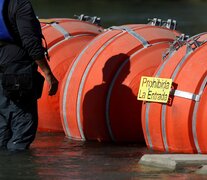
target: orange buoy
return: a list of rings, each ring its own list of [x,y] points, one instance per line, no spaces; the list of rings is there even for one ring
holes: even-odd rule
[[[38,131],[50,131],[54,132],[63,131],[62,125],[60,117],[59,100],[59,94],[62,81],[66,72],[68,68],[75,58],[88,43],[98,34],[103,30],[101,27],[94,24],[73,19],[49,19],[47,20],[41,20],[42,30],[44,36],[48,45],[48,50],[50,58],[49,64],[53,73],[59,81],[59,87],[58,91],[55,96],[48,96],[49,87],[47,83],[44,84],[42,96],[38,101],[38,114],[39,118]]]
[[[150,25],[124,25],[126,26],[113,27],[100,34],[89,43],[79,55],[66,73],[62,86],[60,97],[61,116],[62,122],[66,136],[73,139],[88,140],[109,141],[113,140],[117,142],[143,141],[142,131],[141,127],[140,108],[141,103],[136,100],[138,86],[135,78],[139,81],[140,76],[146,74],[151,75],[162,60],[162,54],[169,46],[169,42],[173,41],[178,33],[167,28]]]
[[[206,88],[207,80],[207,74],[203,82],[199,91],[201,94],[200,101],[197,101],[194,108],[193,115],[193,123],[192,121],[193,129],[193,134],[194,140],[196,147],[198,153],[207,153],[207,147],[206,143],[207,137],[206,125],[207,113],[207,100],[206,102],[207,96],[207,86]]]
[[[184,42],[175,41],[173,46],[169,54],[163,63],[158,68],[153,76],[164,78],[171,78],[173,81],[173,88],[171,92],[173,96],[171,104],[165,104],[149,102],[143,103],[142,110],[142,122],[145,139],[148,147],[152,149],[169,152],[186,153],[194,153],[199,152],[199,144],[203,136],[201,131],[204,120],[199,119],[203,115],[199,114],[204,111],[205,106],[198,109],[199,100],[207,81],[207,62],[205,58],[205,53],[207,49],[204,39],[207,39],[207,33],[202,33]],[[198,114],[199,120],[196,118],[197,114],[197,109],[199,113]],[[196,125],[196,120],[198,121]]]

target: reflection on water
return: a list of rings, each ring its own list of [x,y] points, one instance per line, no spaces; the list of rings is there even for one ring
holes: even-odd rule
[[[206,19],[207,15],[207,1],[196,1],[198,0],[190,1],[177,1],[173,0],[169,1],[165,0],[160,1],[158,0],[154,1],[144,0],[126,0],[128,1],[120,0],[112,0],[114,1],[106,0],[97,1],[93,0],[80,0],[76,1],[68,0],[67,1],[63,0],[31,0],[34,6],[34,8],[38,16],[42,18],[45,17],[68,17],[73,18],[73,14],[84,14],[92,16],[100,16],[102,19],[102,25],[105,27],[116,25],[128,24],[133,23],[146,23],[148,18],[157,17],[163,19],[176,19],[178,23],[178,29],[184,33],[192,35],[202,32],[207,31],[207,23]]]
[[[137,164],[140,158],[144,153],[150,153],[144,145],[139,145],[134,144],[124,145],[104,144],[96,142],[87,143],[78,141],[72,141],[64,137],[64,135],[60,133],[56,134],[39,133],[30,150],[25,152],[13,153],[5,151],[0,151],[0,179],[11,180],[21,179],[26,180],[32,179],[37,180],[69,180],[73,179],[86,180],[121,180],[156,179],[168,179],[172,180],[189,179],[204,179],[206,176],[196,175],[190,171],[192,169],[187,169],[176,173],[162,170],[161,169],[142,166]]]

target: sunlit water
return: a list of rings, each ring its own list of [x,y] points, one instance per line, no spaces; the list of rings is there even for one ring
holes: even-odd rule
[[[141,156],[146,153],[153,153],[146,149],[145,145],[130,144],[126,145],[119,145],[95,142],[87,142],[73,141],[65,138],[64,134],[60,133],[53,134],[49,133],[38,133],[37,137],[30,150],[23,152],[14,152],[0,151],[0,179],[11,180],[19,179],[30,180],[28,179],[41,180],[69,180],[73,179],[82,180],[127,180],[150,179],[165,179],[176,180],[193,179],[191,180],[200,179],[205,179],[207,176],[196,175],[193,168],[187,168],[174,172],[167,171],[162,169],[143,166],[138,164],[138,162]]]

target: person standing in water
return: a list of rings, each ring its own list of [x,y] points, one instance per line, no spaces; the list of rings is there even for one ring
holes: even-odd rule
[[[34,12],[32,5],[29,0],[1,0],[0,5],[0,29],[3,31],[0,31],[0,147],[6,149],[14,151],[17,150],[23,150],[28,149],[33,141],[34,141],[37,129],[38,120],[37,109],[37,100],[39,97],[37,91],[41,92],[42,88],[37,85],[41,79],[36,78],[38,65],[42,71],[49,86],[49,95],[55,95],[58,88],[58,81],[53,74],[47,62],[45,55],[45,49],[42,44],[42,33],[40,24]]]

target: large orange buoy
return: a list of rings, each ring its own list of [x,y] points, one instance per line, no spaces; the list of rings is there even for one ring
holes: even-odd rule
[[[104,30],[101,27],[94,24],[74,19],[47,19],[42,21],[41,19],[42,31],[47,43],[50,59],[49,64],[53,73],[59,81],[59,87],[58,91],[55,96],[48,96],[48,91],[49,91],[47,83],[44,84],[42,96],[38,101],[38,110],[39,120],[38,131],[52,131],[54,132],[63,131],[60,117],[59,100],[59,94],[62,81],[67,70],[70,65],[75,58],[77,54],[79,54],[84,47],[98,34]]]
[[[86,140],[111,141],[112,140],[116,141],[134,142],[143,141],[141,125],[141,103],[136,100],[137,88],[137,82],[141,75],[151,75],[162,60],[162,54],[169,46],[169,42],[173,41],[178,33],[167,28],[150,25],[126,25],[124,26],[114,27],[110,28],[93,39],[84,49],[69,68],[62,85],[60,97],[61,116],[64,129],[66,136],[73,139]]]
[[[196,147],[198,153],[207,153],[207,143],[206,145],[207,137],[206,125],[207,113],[207,100],[206,102],[207,96],[207,74],[203,82],[199,91],[201,95],[200,101],[197,101],[194,108],[193,115],[193,123],[192,121],[193,129],[193,134],[194,140]]]
[[[207,48],[207,46],[203,40],[207,40],[207,33],[202,33],[184,42],[175,41],[173,47],[165,60],[156,71],[154,75],[155,77],[170,78],[173,80],[173,87],[171,94],[173,95],[171,104],[165,104],[149,102],[143,103],[142,112],[142,122],[145,139],[148,147],[152,149],[169,152],[188,153],[195,153],[200,151],[199,144],[200,142],[201,147],[207,147],[203,140],[205,132],[203,128],[205,115],[204,115],[206,107],[203,97],[201,99],[202,94],[206,96],[203,92],[207,81],[207,63],[205,55]],[[204,148],[206,153],[207,149]]]

